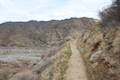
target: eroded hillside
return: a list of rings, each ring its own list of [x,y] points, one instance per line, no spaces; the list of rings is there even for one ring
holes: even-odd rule
[[[60,21],[55,20],[49,21],[37,21],[21,22],[9,22],[1,24],[0,25],[0,46],[3,47],[43,47],[54,46],[58,45],[57,46],[62,44],[66,41],[70,40],[70,36],[73,35],[74,32],[78,31],[82,28],[88,28],[94,25],[95,24],[95,20],[94,19],[86,18],[70,18],[72,19],[68,19]]]
[[[120,80],[120,27],[101,27],[99,26],[89,30],[81,35],[78,40],[80,42],[78,42],[79,44],[78,45],[80,53],[83,55],[83,58],[86,64],[89,79],[92,80]]]

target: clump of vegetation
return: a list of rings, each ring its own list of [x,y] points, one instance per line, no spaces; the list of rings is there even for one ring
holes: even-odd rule
[[[71,49],[69,43],[67,43],[64,45],[65,46],[61,48],[54,57],[55,57],[53,63],[46,68],[40,75],[40,79],[43,80],[65,80],[65,77],[66,71],[68,68],[68,62],[70,58],[72,51],[71,53]]]
[[[101,12],[100,13],[100,17],[103,25],[106,26],[115,26],[119,24],[120,20],[120,0],[113,0],[112,5],[106,9],[105,9]]]
[[[64,47],[64,49],[60,52],[60,56],[56,59],[56,62],[54,68],[54,76],[56,76],[56,77],[55,80],[65,80],[65,77],[66,71],[68,67],[68,62],[70,58],[71,54],[71,51],[70,46],[68,46]],[[57,74],[58,75],[56,75],[56,74]]]

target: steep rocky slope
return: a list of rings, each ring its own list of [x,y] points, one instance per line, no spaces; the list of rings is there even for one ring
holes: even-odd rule
[[[100,27],[99,25],[97,26],[93,28],[92,28],[86,32],[85,33],[81,33],[81,35],[78,40],[80,42],[78,42],[79,44],[78,45],[80,53],[82,53],[84,61],[85,61],[88,71],[88,75],[90,80],[120,80],[120,29],[119,25],[118,27],[113,26],[115,27]]]

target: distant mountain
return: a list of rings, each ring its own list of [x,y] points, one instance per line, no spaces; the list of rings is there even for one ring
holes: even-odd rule
[[[83,18],[75,18],[67,19],[59,21],[60,20],[43,21],[37,21],[21,22],[8,22],[0,24],[0,46],[3,47],[39,47],[54,46],[59,45],[63,43],[68,40],[69,40],[70,36],[72,36],[74,33],[74,31],[79,31],[84,29],[82,28],[90,28],[94,25],[96,24],[96,20],[89,18],[85,18],[85,17]]]

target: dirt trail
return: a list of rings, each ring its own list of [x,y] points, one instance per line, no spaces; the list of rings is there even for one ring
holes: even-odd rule
[[[69,67],[66,74],[66,80],[88,80],[87,77],[86,70],[83,59],[82,58],[76,46],[76,41],[74,41],[70,43],[71,48],[72,52],[72,54],[68,64]]]

